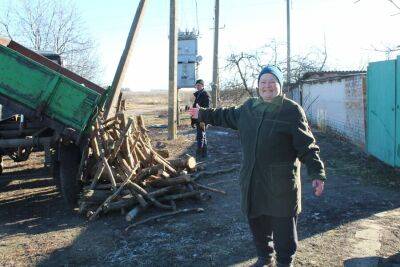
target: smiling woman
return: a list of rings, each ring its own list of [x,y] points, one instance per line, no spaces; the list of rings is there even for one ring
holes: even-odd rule
[[[212,109],[194,108],[189,110],[190,115],[199,121],[208,124],[230,128],[238,130],[243,152],[242,167],[240,173],[241,201],[242,210],[248,219],[259,259],[254,266],[262,266],[273,263],[273,255],[275,251],[278,266],[292,266],[297,246],[297,217],[301,210],[301,189],[300,174],[301,162],[305,163],[317,197],[322,194],[326,178],[323,164],[319,156],[319,149],[311,132],[303,109],[295,102],[286,98],[282,93],[281,87],[283,80],[283,73],[275,66],[267,66],[260,71],[259,78],[259,97],[250,99],[238,107]]]
[[[282,93],[283,75],[279,68],[275,66],[266,66],[260,73],[258,79],[258,85],[259,83],[258,92],[259,96],[265,101],[270,103],[275,96],[282,95]]]

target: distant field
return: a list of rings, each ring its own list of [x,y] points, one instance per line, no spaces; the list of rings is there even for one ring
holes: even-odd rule
[[[167,111],[168,107],[168,91],[163,91],[159,91],[137,92],[125,92],[123,97],[127,100],[126,103],[126,109],[131,115],[146,114],[150,112],[155,112],[163,113]],[[194,100],[193,94],[194,92],[194,88],[192,91],[190,90],[179,91],[179,106],[183,109],[187,105],[191,105]]]

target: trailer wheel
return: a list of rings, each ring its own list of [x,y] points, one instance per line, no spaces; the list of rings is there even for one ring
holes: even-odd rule
[[[59,179],[59,184],[61,191],[62,196],[69,207],[73,207],[76,205],[81,186],[78,180],[77,173],[79,168],[81,153],[79,148],[73,144],[66,145],[60,144],[59,149],[59,161],[56,168],[60,169],[59,170],[59,174],[57,178]]]

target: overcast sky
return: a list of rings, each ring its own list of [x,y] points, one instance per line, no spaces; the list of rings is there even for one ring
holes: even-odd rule
[[[354,0],[292,0],[292,54],[303,54],[313,49],[323,49],[325,34],[328,54],[327,65],[330,69],[344,70],[365,68],[369,61],[384,60],[384,54],[372,52],[372,46],[379,47],[386,45],[400,45],[399,29],[400,15],[391,16],[398,11],[388,0],[362,0],[358,2]],[[220,65],[224,66],[226,57],[233,52],[256,51],[272,39],[286,43],[286,0],[220,0],[220,42]],[[168,42],[169,20],[169,0],[148,0],[148,4],[124,86],[133,90],[168,89]],[[104,67],[103,84],[110,84],[116,68],[126,40],[139,0],[74,0],[81,14],[89,33],[97,42],[101,60]],[[199,53],[203,58],[199,69],[199,76],[210,83],[212,75],[212,61],[214,0],[197,0],[197,13],[196,9],[196,0],[178,0],[178,24],[181,29],[196,29],[200,30]]]

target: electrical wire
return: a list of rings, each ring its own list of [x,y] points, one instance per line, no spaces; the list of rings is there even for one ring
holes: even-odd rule
[[[195,0],[195,6],[196,16],[197,30],[197,35],[201,34],[200,33],[199,25],[198,12],[198,7],[197,0]]]

